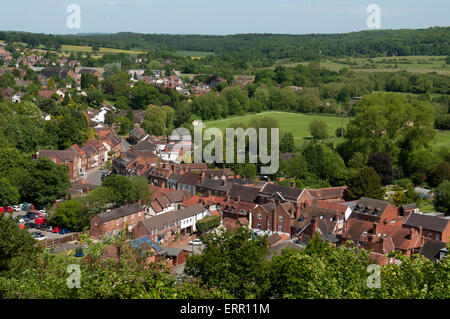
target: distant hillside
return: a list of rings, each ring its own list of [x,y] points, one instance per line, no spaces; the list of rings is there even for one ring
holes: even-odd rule
[[[320,34],[298,35],[274,34],[242,34],[223,36],[199,35],[140,34],[135,33],[99,34],[77,35],[54,35],[36,34],[21,32],[0,32],[0,40],[22,42],[34,47],[42,44],[47,47],[58,48],[62,45],[97,45],[104,47],[120,49],[176,51],[190,51],[213,52],[217,54],[229,54],[243,58],[251,57],[270,60],[288,58],[296,60],[311,60],[323,57],[343,57],[347,56],[360,57],[423,55],[450,55],[450,27],[435,27],[426,29],[376,30],[364,31],[341,34]]]

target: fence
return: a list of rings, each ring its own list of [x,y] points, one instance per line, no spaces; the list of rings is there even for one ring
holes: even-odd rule
[[[46,248],[49,248],[57,246],[67,242],[78,240],[79,236],[82,234],[88,234],[88,236],[90,232],[89,230],[87,231],[76,233],[72,233],[64,237],[60,238],[52,239],[48,239],[41,242],[39,243]]]

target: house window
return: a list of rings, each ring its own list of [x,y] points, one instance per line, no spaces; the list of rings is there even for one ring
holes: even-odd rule
[[[283,217],[281,216],[279,216],[279,222],[283,222]]]
[[[127,218],[126,215],[123,219],[124,222],[127,222]]]
[[[131,217],[132,220],[136,219],[135,218],[135,214],[132,214]]]
[[[106,228],[108,223],[104,223],[104,228]]]
[[[278,228],[278,232],[282,232],[283,230],[283,229],[282,225],[279,225]]]
[[[260,221],[262,219],[262,215],[260,214],[258,214],[257,217]]]
[[[141,212],[138,212],[138,217],[141,217]]]
[[[436,240],[438,240],[439,242],[440,238],[440,234],[436,234]]]
[[[257,229],[262,229],[262,225],[261,222],[258,222],[257,225]]]
[[[428,233],[428,237],[431,238],[432,238],[432,233]]]
[[[116,226],[119,226],[119,219],[117,219],[116,222]]]

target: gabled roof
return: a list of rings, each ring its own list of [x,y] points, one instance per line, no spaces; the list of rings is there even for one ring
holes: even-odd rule
[[[113,220],[130,215],[137,212],[141,212],[145,209],[138,203],[134,204],[120,207],[121,208],[114,209],[110,211],[104,212],[97,215],[102,221],[103,222],[105,222]]]
[[[339,198],[339,199],[343,198],[344,194],[344,192],[347,188],[347,186],[342,186],[338,187],[334,187],[318,189],[308,189],[308,191],[311,195],[311,196],[320,200],[327,199]]]
[[[434,216],[430,216],[426,214],[411,213],[407,218],[403,226],[409,226],[417,228],[421,226],[425,229],[434,231],[438,232],[442,232],[448,227],[450,220],[440,217]]]
[[[183,174],[178,181],[178,183],[183,184],[195,186],[200,181],[201,175],[198,173],[192,172],[188,172],[184,174]]]
[[[379,217],[385,210],[390,204],[386,201],[375,199],[365,197],[361,197],[356,205],[353,210],[354,213],[371,215]]]
[[[174,225],[174,223],[193,216],[205,211],[205,209],[202,204],[198,204],[193,206],[185,208],[180,210],[168,212],[163,214],[151,217],[140,222],[149,233],[153,230],[158,230],[162,229],[165,225],[172,226]]]
[[[445,242],[429,239],[431,240],[426,240],[424,244],[421,248],[419,252],[421,254],[428,259],[429,259],[434,262],[435,262],[440,259],[439,258],[440,250],[446,247],[446,243]]]
[[[49,158],[54,157],[58,158],[61,162],[69,162],[73,161],[77,154],[75,150],[71,149],[67,149],[69,150],[40,150],[38,153],[38,157],[45,157]]]
[[[260,194],[268,196],[271,196],[277,193],[281,194],[284,198],[292,199],[296,200],[301,194],[303,190],[303,189],[294,188],[281,185],[271,184],[273,183],[268,183],[261,189]]]

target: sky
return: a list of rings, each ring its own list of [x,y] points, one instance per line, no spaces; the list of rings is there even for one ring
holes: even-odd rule
[[[296,34],[325,33],[343,33],[355,31],[368,30],[367,19],[371,13],[366,10],[371,3],[380,7],[380,29],[411,29],[450,25],[450,1],[446,0],[309,0],[13,0],[2,3],[0,10],[0,30],[8,30],[58,34],[131,32],[144,33],[188,34],[215,34],[220,35],[244,33],[273,33]],[[72,13],[66,10],[71,3],[80,7],[80,28],[69,28],[67,22]]]

